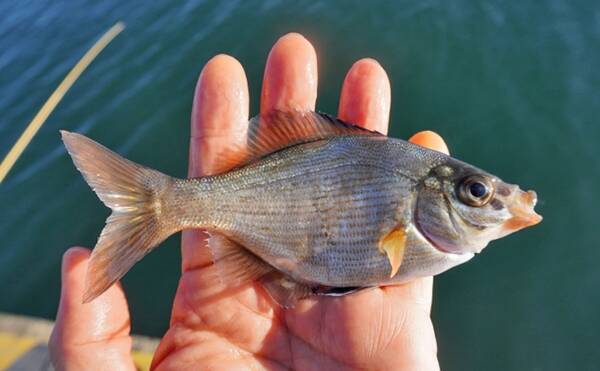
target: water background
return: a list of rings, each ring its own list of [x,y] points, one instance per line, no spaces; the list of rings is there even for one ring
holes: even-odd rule
[[[598,214],[600,207],[600,3],[592,1],[391,1],[387,2],[243,1],[23,1],[1,0],[0,9],[0,156],[4,155],[61,79],[98,37],[115,22],[123,19],[128,28],[98,57],[68,93],[0,187],[0,311],[54,318],[60,289],[59,267],[62,253],[71,245],[93,246],[109,212],[96,198],[73,167],[58,137],[59,128],[84,133],[133,160],[182,178],[186,172],[189,120],[194,83],[204,63],[216,53],[228,53],[242,61],[249,79],[252,113],[256,113],[266,54],[278,37],[289,31],[300,31],[315,45],[319,58],[319,110],[336,113],[342,77],[354,61],[364,56],[376,57],[387,70],[392,82],[392,136],[405,138],[421,129],[434,129],[445,137],[454,155],[539,193],[542,225],[493,243],[481,256],[436,278],[433,312],[442,367],[447,370],[537,370],[594,369],[600,361],[598,346],[600,339],[600,225]],[[124,280],[136,333],[160,336],[166,328],[180,267],[180,238],[177,234],[133,268]]]

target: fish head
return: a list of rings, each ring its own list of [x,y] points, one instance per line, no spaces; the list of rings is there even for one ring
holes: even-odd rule
[[[420,184],[416,203],[415,224],[424,237],[437,249],[443,252],[456,254],[479,253],[489,242],[540,222],[543,218],[535,212],[534,208],[537,202],[537,194],[533,191],[523,191],[518,186],[506,183],[497,177],[449,157],[447,162],[433,168]]]

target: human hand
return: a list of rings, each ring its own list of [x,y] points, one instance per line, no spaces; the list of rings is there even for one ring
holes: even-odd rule
[[[155,354],[152,367],[158,369],[239,369],[252,368],[337,369],[348,368],[438,370],[435,338],[430,317],[433,278],[429,277],[403,285],[377,288],[342,297],[312,297],[301,301],[292,309],[279,308],[257,282],[230,288],[215,279],[217,275],[205,243],[206,235],[200,231],[184,231],[182,246],[182,274],[174,301],[170,326]],[[89,250],[74,248],[66,252],[63,262],[63,284],[56,325],[50,341],[52,360],[59,369],[103,368],[112,369],[133,369],[128,307],[122,289],[117,284],[89,304],[80,304]],[[249,113],[248,89],[245,74],[240,64],[230,56],[219,55],[209,61],[200,75],[193,104],[189,167],[189,177],[210,175],[220,150],[234,142],[243,140]],[[317,71],[316,54],[311,44],[298,34],[287,34],[276,43],[268,58],[262,90],[261,112],[277,109],[314,110],[317,92]],[[340,100],[339,117],[367,128],[387,132],[390,104],[390,87],[386,73],[376,61],[364,59],[354,64],[345,79]],[[415,143],[446,152],[447,148],[442,139],[432,132],[421,132],[410,139]]]

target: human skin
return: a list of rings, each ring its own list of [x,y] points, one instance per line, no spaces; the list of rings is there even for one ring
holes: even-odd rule
[[[232,288],[220,282],[205,241],[207,234],[196,229],[182,232],[182,273],[174,300],[169,328],[154,355],[152,367],[159,370],[212,369],[234,370],[255,369],[325,369],[438,370],[436,342],[430,316],[433,279],[429,277],[415,280],[407,284],[370,289],[342,297],[313,297],[302,300],[292,309],[280,308],[256,281]],[[62,269],[62,289],[56,323],[49,343],[52,360],[57,369],[67,370],[94,369],[135,369],[131,355],[130,319],[126,297],[120,285],[116,284],[90,303],[82,304],[83,285],[90,253],[88,249],[73,247],[64,254]],[[208,176],[218,160],[217,154],[233,142],[242,141],[249,114],[248,86],[242,66],[231,56],[217,55],[206,64],[198,80],[192,109],[189,166],[189,177]],[[265,71],[261,99],[261,112],[277,109],[314,110],[317,96],[317,65],[315,49],[302,35],[292,33],[279,38],[269,55]],[[361,59],[352,66],[343,83],[338,115],[343,120],[386,133],[388,125],[391,97],[389,80],[383,68],[373,59]],[[447,153],[447,147],[441,137],[429,130],[412,136],[411,142]]]

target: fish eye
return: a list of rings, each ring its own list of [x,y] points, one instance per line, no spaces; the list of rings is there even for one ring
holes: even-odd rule
[[[474,182],[476,183],[471,183],[469,187],[469,191],[472,196],[476,198],[480,198],[485,196],[488,192],[487,188],[484,184],[479,182]]]
[[[458,195],[461,201],[471,206],[477,207],[481,207],[487,204],[491,199],[494,193],[494,187],[488,179],[479,175],[472,175],[462,180],[458,188]]]

